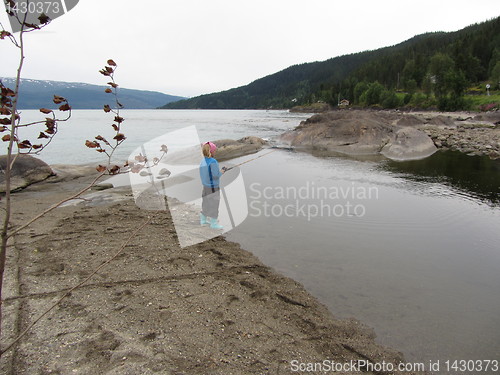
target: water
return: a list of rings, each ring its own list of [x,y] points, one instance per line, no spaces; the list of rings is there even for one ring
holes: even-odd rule
[[[130,153],[142,144],[167,133],[187,126],[196,125],[201,140],[236,139],[251,135],[258,136],[266,139],[272,137],[298,125],[301,120],[306,119],[308,115],[290,113],[286,111],[258,111],[236,110],[225,111],[211,110],[122,110],[120,114],[125,120],[122,125],[122,130],[127,139],[118,150],[115,155],[115,162],[126,160]],[[94,136],[101,135],[111,140],[114,135],[112,126],[114,115],[105,113],[101,110],[74,110],[69,122],[60,122],[58,133],[48,148],[43,151],[39,157],[50,164],[60,163],[77,164],[95,162],[103,160],[103,155],[85,146],[85,140],[94,140]],[[20,129],[19,139],[29,139],[35,144],[39,132],[45,130],[43,126]],[[24,110],[21,115],[24,123],[45,119],[38,111],[30,110]],[[0,151],[5,152],[5,146],[0,143]]]
[[[381,165],[381,168],[395,173],[399,173],[408,179],[413,180],[418,187],[418,182],[422,182],[421,186],[428,186],[429,182],[437,183],[438,186],[446,185],[455,187],[454,193],[463,194],[463,199],[475,198],[496,204],[500,203],[500,162],[492,160],[486,157],[472,156],[468,156],[457,151],[448,151],[435,154],[424,160],[415,161],[397,162],[385,160]]]
[[[486,158],[469,157],[456,153],[438,153],[425,160],[408,162],[363,161],[339,157],[322,158],[304,153],[278,151],[242,166],[249,203],[249,218],[226,236],[256,254],[265,263],[300,282],[338,317],[355,317],[374,328],[380,342],[403,352],[408,360],[416,362],[463,359],[499,359],[500,347],[500,163]],[[197,125],[201,139],[239,138],[249,135],[271,138],[295,125],[308,116],[280,111],[144,111],[123,111],[127,141],[117,155],[124,160],[132,150],[150,139],[187,125]],[[111,124],[112,118],[100,111],[76,111],[70,123],[61,125],[60,133],[41,158],[50,163],[82,163],[99,161],[100,156],[83,145],[85,139],[92,139]],[[25,117],[34,117],[37,112],[25,110]]]
[[[403,351],[408,360],[425,362],[458,359],[495,359],[500,351],[500,211],[498,207],[499,173],[495,190],[481,197],[478,191],[465,190],[449,181],[456,181],[449,176],[423,178],[423,168],[418,176],[409,174],[406,162],[400,165],[390,162],[365,162],[341,158],[318,158],[304,154],[283,152],[248,164],[244,171],[251,205],[249,218],[227,236],[253,252],[267,264],[300,282],[338,317],[355,317],[375,328],[379,342]],[[345,198],[319,199],[305,193],[299,198],[301,204],[319,208],[326,203],[340,208],[334,214],[325,209],[322,215],[309,217],[298,209],[291,208],[295,202],[294,192],[318,191],[321,186],[352,193]],[[296,186],[294,190],[283,198],[280,186]],[[438,164],[451,155],[439,153],[434,158]],[[454,168],[463,168],[458,157]],[[493,194],[498,199],[494,202],[487,199]],[[411,162],[421,166],[429,161]],[[268,203],[267,214],[263,207],[263,201]],[[345,209],[350,200],[352,211]],[[261,196],[266,188],[266,199]],[[364,208],[355,210],[356,205]]]

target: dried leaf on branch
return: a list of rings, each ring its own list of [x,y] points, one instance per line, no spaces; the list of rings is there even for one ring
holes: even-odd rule
[[[67,101],[66,100],[64,97],[63,97],[56,95],[54,95],[53,102],[56,104],[60,104]]]
[[[71,110],[71,108],[68,103],[66,103],[62,105],[59,107],[60,112],[61,111],[67,111]]]
[[[114,139],[118,142],[120,142],[126,139],[125,135],[121,133],[119,133],[112,139]]]
[[[86,140],[85,145],[86,146],[89,148],[95,148],[99,147],[99,143],[98,143],[94,141]]]
[[[49,17],[43,13],[38,17],[38,21],[39,20],[41,24],[45,24],[49,23],[51,19],[49,18],[51,17]]]
[[[100,165],[99,164],[96,168],[97,171],[101,173],[106,171],[107,170],[106,166]]]
[[[25,140],[17,144],[19,149],[31,149],[32,147],[32,145],[30,141],[29,140]]]

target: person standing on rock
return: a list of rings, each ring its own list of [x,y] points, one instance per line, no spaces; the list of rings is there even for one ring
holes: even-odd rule
[[[224,229],[218,222],[220,195],[220,185],[219,187],[220,178],[224,172],[224,168],[220,171],[218,161],[214,158],[217,148],[215,144],[211,142],[207,142],[202,145],[202,152],[204,157],[200,164],[200,175],[203,187],[202,196],[202,210],[200,214],[200,225],[210,224],[210,228],[215,229]]]

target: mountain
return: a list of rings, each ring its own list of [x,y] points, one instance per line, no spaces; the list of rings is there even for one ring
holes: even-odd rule
[[[248,85],[212,94],[208,94],[167,104],[160,108],[167,109],[254,109],[275,107],[280,108],[294,105],[293,98],[298,100],[309,95],[314,87],[319,86],[323,82],[329,82],[333,83],[341,80],[368,59],[367,52],[338,57],[321,62],[306,63],[292,66],[279,72],[254,81]]]
[[[44,80],[22,79],[20,89],[19,109],[38,109],[43,107],[53,109],[58,107],[52,103],[53,95],[57,95],[67,98],[73,109],[98,109],[102,108],[104,104],[112,104],[112,96],[103,91],[110,86],[102,86],[83,83],[76,83]],[[123,104],[126,109],[151,109],[156,108],[167,103],[184,99],[183,97],[169,95],[158,92],[129,89],[118,87],[119,101]],[[0,78],[4,85],[13,89],[15,84],[15,79],[11,78]]]
[[[500,16],[489,21],[473,25],[455,32],[436,32],[419,35],[394,46],[332,58],[325,61],[300,64],[292,66],[274,74],[259,79],[245,86],[170,103],[160,108],[242,109],[287,108],[295,105],[312,103],[319,100],[336,105],[338,98],[345,98],[353,102],[360,99],[355,90],[357,84],[364,83],[363,87],[359,87],[358,94],[366,92],[369,84],[377,82],[386,90],[413,92],[417,91],[424,92],[430,80],[434,85],[438,60],[447,63],[451,61],[449,68],[455,76],[455,84],[463,77],[462,85],[470,85],[490,79],[494,82],[499,82],[496,76],[500,70]],[[448,95],[448,88],[460,86],[449,82],[447,86],[440,81],[439,94],[443,96]],[[450,77],[449,71],[445,71],[442,76]],[[431,64],[432,60],[436,54],[435,62]]]

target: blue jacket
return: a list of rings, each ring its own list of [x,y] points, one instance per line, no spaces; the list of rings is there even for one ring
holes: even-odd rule
[[[219,183],[220,177],[222,174],[219,169],[219,165],[216,159],[204,157],[200,164],[200,174],[201,180],[203,185],[208,187],[219,188]]]

